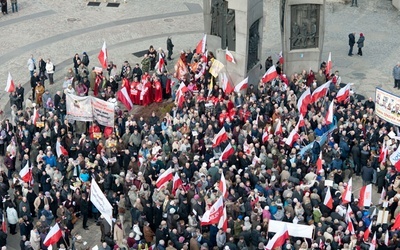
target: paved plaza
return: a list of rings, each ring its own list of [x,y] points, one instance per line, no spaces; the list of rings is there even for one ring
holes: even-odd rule
[[[128,0],[117,8],[107,7],[103,1],[99,7],[89,7],[84,0],[19,0],[19,13],[12,13],[9,2],[9,14],[0,17],[1,38],[0,43],[0,79],[3,83],[0,89],[0,108],[7,108],[9,99],[4,90],[8,72],[12,74],[15,81],[24,85],[26,94],[30,92],[28,81],[30,76],[26,63],[32,53],[36,60],[40,57],[51,59],[56,66],[55,85],[49,88],[52,93],[62,89],[62,80],[68,68],[72,68],[72,59],[75,53],[87,52],[91,61],[90,66],[98,66],[97,55],[104,41],[106,41],[110,60],[120,67],[126,59],[132,64],[140,63],[141,59],[136,57],[131,53],[146,50],[150,46],[166,48],[166,38],[171,35],[175,45],[173,58],[177,58],[180,50],[192,48],[202,38],[203,27],[202,0]],[[333,70],[339,70],[343,82],[353,82],[355,90],[359,93],[367,96],[373,96],[375,87],[381,87],[389,91],[400,94],[400,90],[394,90],[391,71],[396,62],[400,61],[400,34],[397,30],[400,23],[400,12],[393,8],[389,0],[358,0],[359,7],[350,7],[350,4],[328,2],[326,6],[326,26],[323,59],[327,60],[328,53],[332,51]],[[274,56],[280,52],[279,9],[279,0],[265,0],[264,11],[266,15],[264,22],[263,51],[262,64],[269,54]],[[356,55],[352,57],[347,56],[348,48],[348,40],[347,36],[350,32],[364,33],[366,39],[362,57]],[[90,231],[84,231],[80,220],[73,232],[81,234],[91,247],[100,242],[100,228],[90,222]],[[20,235],[9,236],[9,250],[19,249]],[[353,181],[356,196],[361,184],[359,178]],[[374,203],[379,199],[375,194]],[[172,63],[167,66],[172,70]]]

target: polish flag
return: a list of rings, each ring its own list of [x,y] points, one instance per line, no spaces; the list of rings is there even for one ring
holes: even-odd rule
[[[280,64],[283,65],[284,63],[284,59],[282,51],[281,51],[278,56],[279,60],[278,58]]]
[[[102,48],[98,55],[98,59],[102,67],[103,68],[107,68],[107,63],[108,55],[106,46],[106,42],[104,41]]]
[[[57,243],[62,236],[62,232],[57,222],[50,230],[47,235],[43,242],[44,245],[48,247],[53,244]]]
[[[371,205],[372,199],[372,184],[368,184],[370,185],[364,186],[360,189],[360,194],[358,206],[361,207],[368,207]]]
[[[298,129],[296,126],[291,132],[285,142],[285,144],[290,145],[288,146],[292,147],[293,143],[297,141],[300,137],[300,135],[298,133]]]
[[[246,77],[246,78],[236,85],[234,89],[235,92],[240,92],[242,90],[247,88],[248,86],[248,77]]]
[[[175,197],[176,191],[183,183],[178,173],[179,172],[175,172],[175,174],[173,180],[173,181],[172,193]]]
[[[384,241],[385,245],[388,246],[389,246],[389,233],[387,229],[386,231]]]
[[[25,183],[29,183],[30,182],[32,178],[32,174],[31,170],[29,166],[29,161],[27,161],[26,165],[20,170],[19,174],[21,178]]]
[[[32,118],[32,124],[35,125],[36,125],[36,123],[39,119],[39,112],[35,106],[34,112]]]
[[[262,142],[265,143],[268,141],[269,135],[268,131],[266,130],[265,130],[262,136]]]
[[[352,190],[352,178],[350,178],[347,184],[346,188],[343,193],[342,195],[342,199],[343,203],[347,203],[351,202]]]
[[[280,248],[286,241],[288,238],[289,240],[289,234],[288,229],[286,223],[284,223],[282,228],[278,231],[275,234],[272,239],[270,239],[265,249],[267,250],[271,250],[276,248]]]
[[[126,87],[121,88],[117,93],[117,97],[120,102],[125,106],[128,111],[129,111],[133,108],[133,104],[131,100],[127,91]]]
[[[351,234],[355,234],[354,226],[350,216],[352,216],[350,215],[354,213],[353,212],[350,206],[349,205],[345,216],[345,220],[348,224],[347,225],[347,229]]]
[[[365,230],[363,238],[365,242],[366,241],[367,241],[371,232],[372,226],[372,222],[371,222],[368,228]]]
[[[203,226],[215,224],[219,224],[220,218],[221,217],[223,216],[223,211],[224,207],[223,202],[223,198],[221,195],[216,202],[212,205],[210,209],[206,211],[202,217],[200,222],[202,227]]]
[[[322,152],[321,150],[318,158],[316,162],[317,170],[317,174],[321,172],[323,170],[322,163]]]
[[[15,91],[15,85],[12,77],[10,72],[9,71],[7,82],[5,89],[5,91],[11,93]]]
[[[185,94],[188,90],[186,86],[182,81],[176,93],[176,97],[175,102],[179,108],[181,108],[185,100]]]
[[[329,76],[330,74],[330,72],[332,67],[331,52],[329,52],[328,61],[327,61],[325,74]]]
[[[3,210],[2,219],[2,223],[1,228],[2,226],[2,231],[5,233],[7,233],[7,221],[4,215],[5,212]]]
[[[373,237],[370,243],[369,250],[375,250],[377,246],[376,237],[376,232],[375,232]]]
[[[298,101],[297,106],[298,109],[301,114],[305,115],[308,109],[308,105],[311,103],[312,99],[311,92],[309,87],[300,97]]]
[[[228,61],[232,63],[236,64],[236,62],[232,54],[228,49],[227,47],[226,52],[226,61]]]
[[[325,121],[326,125],[329,125],[333,123],[333,106],[334,102],[332,101],[329,106],[328,110],[325,117]]]
[[[304,126],[305,126],[304,116],[301,114],[299,116],[299,120],[296,126],[296,127],[300,128]]]
[[[283,131],[281,123],[281,119],[278,119],[278,120],[277,124],[275,128],[274,135],[282,135],[283,133]]]
[[[196,53],[199,54],[203,54],[206,50],[206,36],[208,35],[204,34],[203,38],[200,40],[196,47]]]
[[[272,65],[263,76],[262,78],[262,82],[264,83],[269,82],[276,78],[278,75],[278,73],[277,73],[275,65]]]
[[[385,141],[380,151],[379,160],[378,159],[379,163],[384,162],[386,162],[388,151],[388,149],[386,143]]]
[[[173,177],[172,168],[170,167],[161,174],[158,178],[156,182],[156,187],[159,188],[163,187],[165,185],[171,180],[173,179]]]
[[[219,186],[218,187],[221,192],[223,197],[226,199],[228,196],[227,186],[225,176],[224,178],[224,174],[222,171],[221,176],[221,178],[219,184]]]
[[[219,159],[220,162],[228,160],[229,157],[234,154],[235,150],[232,147],[230,143],[229,143],[224,150],[221,155]]]
[[[316,102],[327,95],[331,82],[332,81],[329,81],[324,84],[318,87],[313,91],[312,96],[312,103]]]
[[[223,142],[227,140],[228,140],[228,134],[227,134],[225,129],[223,126],[220,131],[215,135],[213,139],[213,143],[212,147],[216,147],[220,145]]]
[[[347,84],[347,85],[339,90],[336,96],[336,98],[338,102],[342,102],[346,101],[349,97],[350,93],[350,84]]]
[[[158,69],[162,74],[163,70],[165,63],[163,56],[160,54],[159,55],[159,59],[157,65],[158,63]]]
[[[228,95],[234,91],[234,89],[226,73],[224,72],[220,74],[219,73],[219,77],[222,84],[222,88],[224,92],[224,93],[228,94]]]
[[[330,187],[328,187],[324,200],[323,204],[332,210],[333,208],[333,199],[331,195]]]
[[[398,173],[400,170],[400,147],[398,147],[397,150],[390,155],[389,159],[392,164],[395,168]]]
[[[395,221],[391,229],[392,230],[396,230],[400,228],[400,213],[396,216]]]
[[[383,203],[385,200],[386,202],[386,191],[384,187],[383,187],[380,198],[379,203],[379,205]]]
[[[56,144],[56,149],[57,157],[60,157],[61,155],[68,156],[68,151],[61,145],[59,141],[57,141]]]
[[[223,214],[220,219],[218,224],[218,228],[222,229],[225,233],[227,231],[228,225],[227,220],[228,222],[227,218],[229,217],[227,217],[226,206],[225,207],[224,205]]]

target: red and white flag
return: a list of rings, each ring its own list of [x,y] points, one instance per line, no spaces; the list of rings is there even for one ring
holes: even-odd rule
[[[386,201],[386,194],[387,194],[385,189],[383,186],[382,191],[380,196],[379,205]]]
[[[280,248],[285,243],[288,238],[289,240],[289,234],[288,230],[287,225],[286,223],[283,223],[283,225],[281,229],[276,232],[272,239],[269,240],[267,246],[264,248],[267,250],[271,250],[276,248]]]
[[[262,136],[262,142],[265,143],[268,141],[269,135],[268,131],[266,128]]]
[[[228,140],[228,134],[227,134],[225,129],[223,126],[220,131],[219,130],[218,134],[214,135],[213,142],[213,143],[212,147],[216,147],[218,146],[223,142],[227,140]]]
[[[318,158],[316,162],[317,172],[317,174],[321,172],[323,170],[322,163],[322,152],[321,150]]]
[[[5,213],[3,210],[2,219],[2,226],[1,224],[2,228],[2,231],[5,233],[7,233],[7,221],[4,214]]]
[[[32,179],[32,174],[31,170],[29,166],[29,161],[27,161],[26,165],[20,170],[19,174],[21,178],[25,183],[29,183]]]
[[[277,124],[275,128],[274,135],[281,135],[283,134],[283,130],[281,122],[281,119],[278,118],[278,120]]]
[[[400,228],[400,213],[396,216],[395,221],[391,229],[392,230],[396,230]]]
[[[327,61],[325,74],[329,76],[330,76],[330,72],[332,68],[331,52],[329,52],[328,61]]]
[[[5,91],[11,93],[15,91],[15,85],[12,77],[10,72],[9,71],[8,76],[7,82],[6,84]]]
[[[377,232],[375,232],[373,237],[370,243],[369,250],[375,250],[377,248],[376,233]]]
[[[312,99],[311,92],[309,87],[307,90],[303,92],[303,93],[300,97],[297,103],[297,107],[299,111],[302,115],[304,115],[306,114],[308,109],[308,105],[311,103]]]
[[[36,125],[36,123],[39,119],[39,112],[35,106],[34,111],[32,118],[32,124],[35,125]]]
[[[189,90],[183,82],[181,82],[179,87],[176,93],[176,97],[175,102],[179,108],[181,108],[185,100],[185,93]]]
[[[126,87],[125,86],[122,88],[117,93],[117,97],[120,102],[125,106],[128,111],[129,111],[133,108],[133,104],[127,91]]]
[[[296,127],[300,128],[304,126],[305,126],[304,116],[301,114],[299,116],[299,120],[296,126]]]
[[[60,157],[61,155],[68,156],[68,151],[63,147],[59,141],[57,141],[56,144],[56,149],[57,157]]]
[[[224,207],[223,202],[223,198],[221,195],[216,202],[212,205],[210,209],[206,211],[202,217],[200,222],[202,227],[203,226],[215,224],[218,224],[220,219],[223,215],[223,211]]]
[[[378,159],[379,163],[384,162],[386,162],[388,152],[388,148],[386,144],[386,142],[385,140],[380,151],[379,160]]]
[[[160,54],[159,53],[159,57],[158,64],[157,62],[159,72],[163,73],[164,65],[165,65],[165,61],[162,55]]]
[[[283,65],[284,63],[284,59],[282,51],[281,51],[278,56],[279,64]]]
[[[342,102],[346,101],[349,97],[350,93],[350,84],[347,84],[347,85],[340,89],[337,94],[336,97],[336,98],[338,102]]]
[[[227,47],[226,52],[226,61],[228,61],[232,63],[236,64],[236,62],[232,54],[228,49]]]
[[[323,84],[315,89],[312,94],[312,103],[316,102],[327,95],[331,82],[332,81],[329,81],[324,84]]]
[[[225,233],[227,231],[228,225],[228,219],[226,210],[226,206],[224,206],[223,213],[223,214],[220,219],[218,224],[218,228],[222,229]]]
[[[199,54],[203,54],[206,50],[206,40],[207,36],[208,35],[204,34],[203,38],[200,40],[196,47],[196,53]]]
[[[246,78],[236,85],[234,89],[235,92],[240,92],[242,90],[247,88],[248,86],[248,77],[246,77]]]
[[[326,125],[329,125],[333,123],[333,106],[334,102],[332,101],[330,104],[325,117],[325,121]]]
[[[172,193],[175,197],[176,191],[183,183],[178,173],[179,172],[175,172],[175,174],[173,180],[173,181]]]
[[[342,200],[344,203],[348,203],[351,202],[352,190],[352,178],[350,178],[347,184],[346,188],[343,193],[342,196]]]
[[[158,178],[156,182],[156,187],[159,188],[163,187],[165,185],[171,180],[173,179],[173,172],[171,167],[170,167],[161,174]]]
[[[221,176],[221,177],[218,187],[222,194],[222,196],[226,199],[228,196],[227,186],[225,176],[224,178],[224,174],[222,171]]]
[[[231,145],[230,143],[229,143],[224,150],[221,155],[219,159],[220,162],[228,160],[229,157],[234,154],[235,150],[234,149]]]
[[[272,65],[263,76],[262,78],[262,82],[264,83],[269,82],[276,78],[278,75],[278,73],[277,73],[275,65]]]
[[[371,206],[372,198],[372,184],[368,184],[370,185],[364,186],[360,189],[360,194],[358,206],[361,207],[367,207]]]
[[[43,242],[44,245],[48,247],[49,246],[53,244],[57,243],[62,236],[62,232],[57,222],[50,230],[45,238]]]
[[[105,40],[102,47],[102,48],[99,53],[98,55],[98,59],[102,68],[107,68],[107,64],[108,54]]]
[[[395,168],[398,173],[400,170],[400,147],[398,147],[395,152],[392,153],[389,158],[390,161]]]
[[[298,130],[297,125],[290,133],[287,139],[286,138],[285,144],[289,145],[291,148],[292,146],[300,137],[299,133],[298,135]]]
[[[229,79],[228,75],[224,72],[223,72],[218,75],[220,76],[218,76],[221,82],[222,86],[222,88],[225,94],[229,94],[228,95],[234,91],[234,87],[232,85],[231,81]]]
[[[372,226],[372,221],[369,226],[365,231],[363,237],[364,241],[367,241],[371,232]]]
[[[347,224],[347,229],[352,235],[355,234],[355,231],[353,222],[351,218],[351,216],[353,213],[353,212],[350,206],[348,206],[347,211],[345,216],[345,220]]]
[[[331,193],[330,187],[328,187],[324,200],[323,204],[332,210],[333,208],[333,199]]]

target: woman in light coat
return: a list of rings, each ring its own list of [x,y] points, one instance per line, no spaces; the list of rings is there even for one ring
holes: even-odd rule
[[[11,206],[8,206],[6,210],[7,216],[7,220],[9,224],[10,228],[10,233],[13,235],[17,234],[16,233],[16,226],[18,222],[18,216],[17,212],[15,208]]]
[[[123,238],[124,240],[124,230],[123,228],[120,220],[117,220],[117,221],[114,227],[114,239],[117,245],[121,245],[122,243]]]
[[[36,227],[32,229],[30,235],[30,241],[31,245],[34,250],[39,250],[40,248],[40,235]]]

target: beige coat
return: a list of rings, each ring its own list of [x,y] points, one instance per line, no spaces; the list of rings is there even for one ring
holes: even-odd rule
[[[123,238],[124,240],[124,232],[122,228],[121,228],[116,224],[115,223],[114,230],[114,240],[116,241],[117,245],[121,245],[122,243]]]

